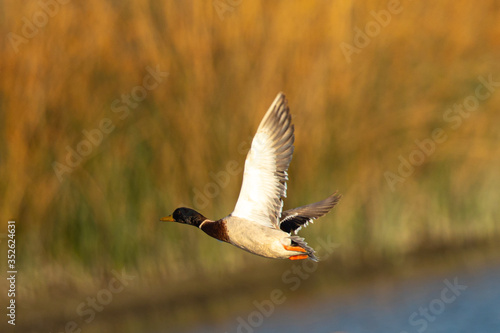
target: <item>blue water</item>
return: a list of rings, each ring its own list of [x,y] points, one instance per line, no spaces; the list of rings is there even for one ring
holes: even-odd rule
[[[435,276],[427,276],[405,280],[386,281],[379,279],[342,293],[333,293],[311,299],[296,301],[300,304],[294,304],[295,299],[291,297],[281,305],[276,305],[271,314],[264,315],[255,311],[243,313],[220,325],[204,325],[191,332],[223,332],[252,333],[256,332],[269,333],[273,332],[300,333],[331,333],[335,332],[356,333],[459,333],[500,333],[500,267],[489,267],[479,269],[456,271]]]

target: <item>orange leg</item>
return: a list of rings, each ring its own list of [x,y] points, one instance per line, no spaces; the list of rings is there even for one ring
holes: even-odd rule
[[[308,257],[308,255],[295,255],[288,258],[291,260],[296,260],[307,259]]]
[[[293,246],[283,245],[284,248],[289,251],[306,252],[307,252],[306,250],[301,247],[297,246]]]

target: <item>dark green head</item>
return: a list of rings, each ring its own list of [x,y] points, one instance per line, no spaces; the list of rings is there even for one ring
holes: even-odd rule
[[[198,227],[206,218],[195,210],[188,208],[182,207],[175,210],[172,215],[165,217],[160,219],[160,221],[169,222],[176,222],[191,225]]]

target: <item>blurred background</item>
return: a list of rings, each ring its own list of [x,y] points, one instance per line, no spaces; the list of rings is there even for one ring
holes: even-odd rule
[[[104,332],[119,329],[124,332],[217,331],[268,332],[363,332],[360,322],[371,332],[416,332],[424,323],[409,323],[410,314],[439,296],[445,280],[466,284],[475,302],[500,308],[499,296],[488,304],[476,287],[498,278],[500,155],[499,106],[500,98],[500,1],[423,1],[263,1],[219,0],[196,3],[181,1],[97,1],[73,2],[44,1],[0,1],[0,30],[3,40],[0,55],[0,239],[2,276],[7,269],[7,220],[16,219],[18,331],[68,332],[77,329],[87,332]],[[337,190],[344,196],[334,211],[300,233],[324,260],[317,265],[259,258],[215,240],[188,226],[160,223],[158,218],[171,214],[176,207],[189,206],[214,219],[226,216],[233,208],[239,192],[245,156],[261,118],[279,91],[286,93],[295,126],[295,154],[289,170],[287,209],[320,200]],[[427,321],[427,332],[436,331],[439,324],[457,322],[445,316],[461,312],[446,309],[441,318]],[[282,326],[294,320],[317,318],[320,326]],[[395,319],[372,311],[393,307],[402,312]],[[340,310],[352,322],[334,321]],[[2,298],[8,288],[6,279],[0,280]],[[339,310],[328,302],[347,306]],[[368,321],[367,312],[378,319]]]

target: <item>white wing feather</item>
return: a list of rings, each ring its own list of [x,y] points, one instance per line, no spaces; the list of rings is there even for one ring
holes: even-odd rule
[[[283,204],[282,200],[286,195],[286,183],[288,179],[287,170],[293,155],[294,130],[284,94],[279,93],[261,122],[253,141],[245,162],[243,181],[239,197],[234,210],[231,215],[240,217],[248,221],[260,224],[265,226],[279,229],[279,221]]]

